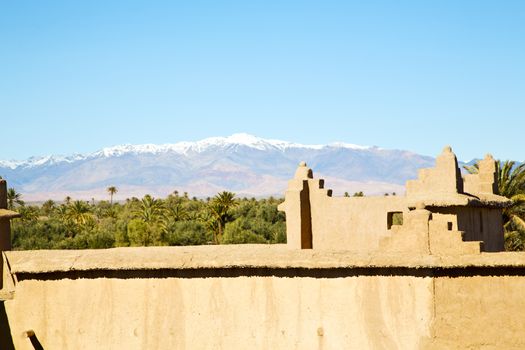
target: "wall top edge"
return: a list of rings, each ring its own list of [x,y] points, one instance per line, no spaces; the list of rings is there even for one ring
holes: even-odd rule
[[[9,271],[14,274],[24,273],[33,274],[60,272],[114,270],[178,270],[228,268],[309,269],[376,268],[444,269],[477,267],[514,268],[525,268],[525,253],[515,252],[482,253],[478,254],[455,256],[388,254],[366,254],[347,251],[297,250],[288,249],[285,245],[229,245],[225,246],[146,247],[133,247],[92,250],[53,250],[9,251],[3,252],[9,264]]]

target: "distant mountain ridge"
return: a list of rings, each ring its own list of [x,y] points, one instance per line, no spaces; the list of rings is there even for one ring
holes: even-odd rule
[[[213,137],[194,142],[189,142],[185,141],[172,144],[143,144],[137,145],[127,144],[104,148],[101,150],[87,155],[77,154],[70,156],[54,156],[32,157],[23,161],[12,161],[0,160],[0,167],[7,167],[13,169],[20,167],[26,167],[41,166],[47,164],[54,164],[62,162],[70,163],[75,161],[86,160],[91,158],[121,156],[127,154],[155,154],[172,152],[184,155],[204,152],[212,147],[221,147],[244,146],[260,150],[279,150],[283,151],[287,149],[294,148],[312,149],[319,150],[326,147],[333,147],[353,149],[361,149],[376,148],[378,147],[361,146],[339,142],[328,145],[306,145],[278,140],[264,139],[248,134],[240,133],[227,137]]]
[[[14,187],[23,194],[26,200],[62,199],[66,196],[85,199],[103,199],[107,197],[106,188],[113,185],[119,188],[117,198],[141,196],[147,193],[157,196],[165,196],[173,191],[188,192],[190,196],[211,196],[222,190],[234,191],[240,196],[256,196],[283,195],[287,182],[293,175],[297,164],[304,159],[314,171],[314,176],[325,177],[327,187],[333,188],[335,193],[363,191],[368,194],[380,194],[386,192],[402,192],[404,183],[407,179],[416,177],[418,168],[433,166],[434,158],[400,150],[389,150],[376,147],[362,146],[346,143],[334,143],[326,145],[307,145],[277,140],[269,140],[246,134],[235,134],[228,137],[212,137],[200,141],[158,145],[153,144],[113,146],[87,155],[33,157],[23,161],[0,161],[0,175],[9,180],[9,186]]]

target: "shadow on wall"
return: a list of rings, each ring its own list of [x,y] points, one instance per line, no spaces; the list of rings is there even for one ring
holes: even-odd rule
[[[34,331],[31,330],[26,332],[27,336],[29,339],[35,350],[44,350],[44,349],[41,344],[34,332]]]
[[[13,343],[9,324],[3,301],[0,305],[0,350],[16,350]],[[35,350],[44,350],[44,349],[33,330],[28,330],[25,334],[31,343]]]
[[[0,302],[0,349],[13,350],[15,349],[14,346],[11,335],[11,333],[6,313],[5,308],[4,302]]]

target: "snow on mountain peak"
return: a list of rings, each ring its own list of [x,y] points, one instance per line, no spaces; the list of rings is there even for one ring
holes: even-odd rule
[[[336,148],[346,148],[351,149],[364,150],[372,148],[369,146],[364,146],[352,144],[341,142],[333,142],[335,143],[331,143],[330,146]]]
[[[269,150],[284,151],[291,148],[314,149],[318,150],[327,147],[343,148],[361,150],[369,149],[371,147],[366,146],[362,146],[339,142],[326,145],[308,145],[279,140],[269,139],[265,139],[246,133],[237,133],[227,137],[212,137],[197,141],[191,142],[185,141],[172,144],[142,144],[136,145],[128,144],[118,145],[101,149],[93,153],[84,155],[80,154],[69,156],[54,156],[32,157],[23,161],[0,161],[0,167],[15,169],[19,167],[32,167],[49,165],[63,162],[70,163],[79,160],[101,157],[116,157],[123,156],[127,154],[156,154],[169,152],[173,152],[187,156],[192,153],[201,153],[211,148],[221,148],[235,146],[243,146],[259,150]]]
[[[19,167],[25,167],[27,168],[50,165],[58,163],[71,163],[75,161],[80,160],[85,158],[85,156],[78,154],[68,156],[58,156],[52,155],[32,157],[22,161],[18,160],[0,160],[0,167],[12,169],[15,169]]]
[[[244,146],[260,150],[268,150],[273,149],[283,151],[288,148],[303,148],[320,149],[328,146],[322,145],[306,145],[284,141],[271,139],[263,139],[247,133],[237,133],[227,137],[212,137],[197,141],[191,142],[185,141],[172,144],[164,144],[158,145],[152,144],[132,145],[128,144],[105,148],[93,154],[95,156],[102,156],[106,157],[119,156],[130,153],[136,154],[151,153],[153,154],[167,152],[174,152],[187,155],[191,152],[200,153],[214,147]],[[340,143],[331,145],[333,147],[339,147],[361,149],[366,149],[367,147]]]
[[[250,134],[244,133],[235,133],[228,137],[224,138],[227,142],[241,144],[250,145],[258,144],[264,142],[266,141],[263,139]]]
[[[272,148],[282,149],[284,146],[291,145],[291,143],[285,141],[265,139],[257,137],[253,135],[245,133],[237,133],[227,137],[215,137],[207,138],[203,140],[192,143],[193,146],[196,151],[201,151],[209,147],[222,147],[240,145],[261,150]]]
[[[13,169],[17,168],[22,163],[23,163],[22,161],[10,160],[0,160],[0,167],[6,168]]]

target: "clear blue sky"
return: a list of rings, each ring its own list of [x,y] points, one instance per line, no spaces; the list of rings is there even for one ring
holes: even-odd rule
[[[0,159],[22,159],[34,155],[84,153],[120,143],[166,143],[246,132],[262,137],[281,139],[304,143],[326,143],[335,141],[411,150],[433,156],[450,143],[460,159],[467,160],[490,151],[497,157],[525,160],[525,1],[193,1],[4,1],[0,2],[0,120],[2,124]]]

